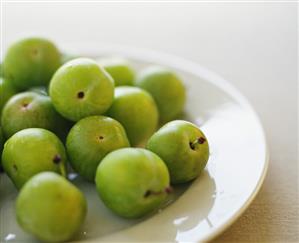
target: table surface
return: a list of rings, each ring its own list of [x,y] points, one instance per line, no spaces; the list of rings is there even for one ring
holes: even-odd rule
[[[2,21],[2,45],[4,51],[13,40],[24,36],[35,35],[49,37],[58,42],[89,41],[116,43],[148,48],[179,55],[197,62],[221,75],[234,84],[250,100],[260,117],[266,132],[270,153],[270,166],[265,182],[255,200],[245,213],[225,232],[214,241],[243,242],[291,242],[299,241],[298,234],[298,153],[298,138],[297,61],[297,3],[247,3],[243,2],[232,3],[117,3],[12,3],[3,1]]]

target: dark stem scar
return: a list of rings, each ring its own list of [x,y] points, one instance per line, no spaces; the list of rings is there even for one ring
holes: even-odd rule
[[[16,164],[13,164],[13,168],[16,173],[18,169],[16,165]]]
[[[200,137],[198,138],[194,141],[189,143],[190,148],[193,150],[195,150],[195,145],[198,144],[202,144],[206,142],[206,139],[204,137]]]
[[[173,191],[172,187],[168,186],[170,187],[165,188],[165,190],[157,191],[147,190],[144,194],[144,198],[146,198],[153,195],[159,195],[165,192],[168,194],[173,192]]]
[[[173,188],[170,186],[166,188],[165,191],[168,195],[169,194],[173,192]]]
[[[82,99],[83,99],[85,95],[83,91],[81,91],[77,93],[77,98]]]
[[[149,190],[147,190],[144,194],[145,199],[146,198],[152,194],[153,193]]]
[[[199,137],[201,138],[198,138],[198,143],[201,144],[205,143],[206,141],[207,140],[203,137]]]
[[[57,154],[57,155],[54,156],[53,161],[55,164],[59,164],[61,161],[61,156]]]
[[[38,53],[38,49],[33,49],[32,52],[33,55],[37,55]]]
[[[189,145],[192,150],[196,149],[195,148],[192,142],[189,142]]]
[[[28,108],[29,104],[30,103],[24,102],[21,107],[22,110],[26,110]]]

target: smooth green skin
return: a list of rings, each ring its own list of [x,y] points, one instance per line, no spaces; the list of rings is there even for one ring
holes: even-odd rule
[[[168,123],[156,132],[148,141],[146,148],[160,156],[166,164],[169,170],[172,184],[183,183],[193,180],[204,170],[209,158],[209,145],[205,136],[199,128],[190,122],[180,120],[176,120]],[[199,138],[204,138],[205,142],[202,144],[196,144],[194,149],[190,148],[190,144]]]
[[[2,163],[4,170],[19,190],[25,182],[29,180],[33,176],[44,171],[50,171],[63,174],[65,171],[65,166],[67,159],[65,150],[63,145],[56,135],[49,131],[39,128],[29,128],[21,131],[15,134],[9,139],[5,143],[2,155]],[[60,156],[60,162],[55,161],[56,156]]]
[[[143,90],[139,88],[135,87],[122,86],[115,89],[115,97],[113,102],[107,114],[121,123],[124,127],[127,133],[130,142],[133,147],[139,145],[151,136],[155,132],[158,125],[159,115],[158,110],[154,101],[150,94]]]
[[[60,116],[58,112],[56,112],[52,103],[50,97],[40,94],[30,91],[32,92],[26,92],[20,93],[12,97],[6,104],[3,109],[2,113],[1,122],[5,136],[8,138],[17,132],[23,129],[28,128],[44,128],[51,131],[56,132],[59,136],[63,134],[66,122],[65,119]]]
[[[133,86],[135,77],[135,73],[129,62],[127,60],[120,58],[103,58],[98,61],[99,65],[103,67],[112,77],[114,79],[115,85],[116,86]]]
[[[16,90],[8,80],[1,78],[0,79],[0,115],[1,113],[3,108],[6,103],[9,99],[10,98],[18,92]]]
[[[50,96],[57,111],[64,117],[73,121],[77,121],[83,118],[94,115],[100,115],[107,111],[113,101],[114,91],[114,82],[110,75],[94,61],[86,58],[79,58],[68,62],[58,69],[58,70],[54,75],[50,83],[49,90]],[[80,92],[84,92],[84,97],[79,99],[78,95]]]
[[[4,76],[10,80],[17,89],[21,90],[25,90],[35,86],[47,86],[52,76],[57,69],[60,65],[61,61],[61,56],[59,51],[55,45],[48,40],[40,38],[28,38],[19,41],[13,44],[8,50],[5,57],[3,64],[3,70]]]
[[[70,240],[79,229],[83,223],[86,215],[87,209],[86,201],[83,194],[72,184],[63,177],[52,172],[42,172],[30,179],[24,186],[20,192],[16,202],[16,210],[17,220],[20,226],[27,232],[32,234],[42,241],[51,242],[61,242]]]
[[[167,188],[169,188],[169,174],[165,163],[156,155],[148,150],[137,148],[123,148],[110,153],[104,158],[98,167],[96,175],[96,184],[99,195],[107,207],[120,216],[127,218],[139,218],[158,208],[167,196]],[[148,191],[151,191],[150,195],[146,195]]]
[[[172,71],[165,68],[156,66],[152,66],[145,69],[139,74],[136,80],[136,84],[137,86],[146,90],[152,95],[156,103],[159,110],[160,118],[160,122],[163,123],[170,121],[178,117],[183,111],[186,101],[186,93],[185,88],[181,79],[174,73]]]
[[[97,167],[101,161],[108,153],[121,148],[130,147],[130,144],[123,126],[117,121],[111,118],[103,116],[91,116],[93,117],[88,117],[81,120],[72,128],[67,138],[66,147],[68,156],[71,164],[75,171],[87,180],[94,182]]]

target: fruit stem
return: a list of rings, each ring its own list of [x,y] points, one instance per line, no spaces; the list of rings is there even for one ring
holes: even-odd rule
[[[195,145],[199,144],[203,144],[206,140],[204,137],[200,137],[198,138],[194,141],[190,143],[190,145],[191,149],[195,149]]]
[[[64,164],[65,163],[59,163],[60,174],[65,178],[67,178],[66,174],[66,170]]]

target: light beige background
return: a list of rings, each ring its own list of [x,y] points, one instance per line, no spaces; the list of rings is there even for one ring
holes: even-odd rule
[[[124,44],[169,52],[195,61],[218,73],[230,81],[245,94],[258,112],[267,134],[271,158],[269,171],[263,187],[254,202],[240,219],[215,241],[264,242],[291,242],[299,241],[298,234],[298,152],[298,121],[297,44],[297,7],[295,3],[218,3],[168,4],[158,3],[152,4],[138,3],[124,4],[116,3],[86,4],[73,3],[63,4],[13,3],[3,2],[3,27],[2,31],[3,51],[15,39],[33,34],[49,37],[58,42],[93,41]]]

